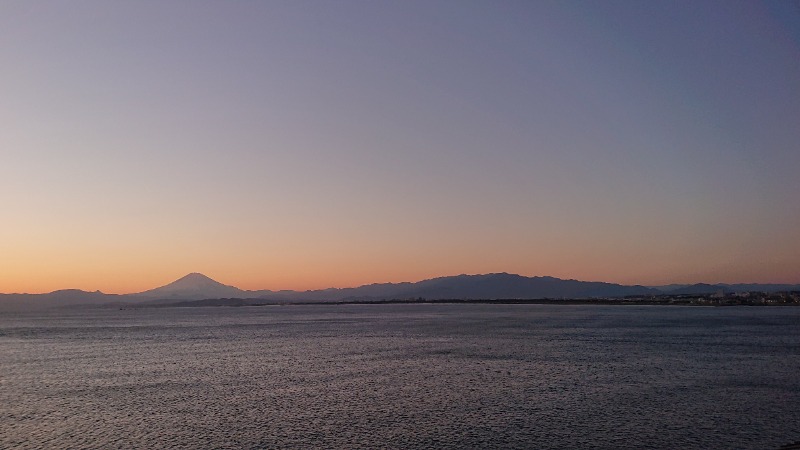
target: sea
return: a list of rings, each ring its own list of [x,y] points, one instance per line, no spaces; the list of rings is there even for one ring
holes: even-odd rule
[[[382,305],[302,305],[243,307],[54,310],[48,312],[5,314],[0,317],[0,449],[259,449],[263,448],[464,449],[774,449],[800,440],[800,307],[722,307],[461,304],[386,304]]]

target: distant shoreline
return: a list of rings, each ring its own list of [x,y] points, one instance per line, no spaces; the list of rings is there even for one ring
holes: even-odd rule
[[[787,301],[756,299],[735,299],[723,298],[719,299],[699,297],[683,297],[679,298],[671,297],[657,298],[609,298],[587,299],[426,299],[422,298],[412,299],[375,299],[324,301],[284,301],[257,299],[244,299],[232,298],[176,301],[171,303],[125,305],[120,309],[132,309],[178,307],[221,307],[319,305],[369,305],[412,304],[476,304],[521,305],[592,305],[615,306],[702,306],[710,307],[741,306],[800,306],[800,302],[791,300]]]

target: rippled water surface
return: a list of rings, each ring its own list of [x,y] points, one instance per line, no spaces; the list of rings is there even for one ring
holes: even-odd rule
[[[518,305],[344,305],[124,310],[93,310],[0,316],[0,448],[272,448],[279,447],[418,448],[775,448],[800,438],[800,307],[727,308]]]

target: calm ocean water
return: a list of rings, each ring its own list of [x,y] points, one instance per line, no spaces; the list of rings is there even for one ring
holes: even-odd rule
[[[767,449],[800,440],[800,308],[763,307],[737,308],[516,305],[346,305],[79,311],[0,316],[0,448],[434,448],[720,448]]]

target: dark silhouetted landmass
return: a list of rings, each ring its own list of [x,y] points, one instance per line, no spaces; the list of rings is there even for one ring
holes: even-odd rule
[[[551,277],[528,277],[505,273],[440,277],[416,282],[380,283],[351,288],[337,288],[303,291],[271,291],[267,290],[249,291],[222,284],[202,274],[192,273],[164,286],[135,294],[117,295],[77,290],[61,290],[46,294],[0,294],[0,311],[31,310],[58,307],[74,307],[78,305],[103,305],[113,307],[142,306],[146,307],[169,306],[239,306],[293,303],[352,303],[418,302],[482,302],[486,301],[518,303],[565,302],[569,300],[589,301],[596,303],[609,299],[624,299],[629,302],[660,304],[687,303],[692,299],[705,301],[702,295],[714,295],[716,299],[743,292],[783,292],[800,291],[800,285],[772,284],[705,284],[665,286],[659,289],[637,285],[630,286],[611,283],[568,280]],[[737,295],[736,299],[751,298]]]
[[[550,277],[526,277],[513,274],[498,273],[482,275],[462,275],[436,278],[413,283],[388,283],[367,285],[355,288],[331,289],[290,293],[291,298],[303,300],[331,301],[350,299],[391,299],[403,298],[454,299],[572,298],[599,297],[621,297],[631,295],[655,294],[660,291],[642,286],[627,286],[609,283],[566,280]],[[262,294],[261,298],[279,298],[287,293]]]
[[[90,292],[74,289],[66,289],[44,294],[0,294],[0,311],[33,310],[44,309],[67,306],[82,305],[100,305],[119,302],[125,303],[125,296],[113,294],[106,294],[98,291]]]
[[[669,294],[674,295],[689,295],[702,294],[727,293],[731,292],[730,288],[725,287],[721,285],[714,285],[702,283],[687,286],[668,291]]]

